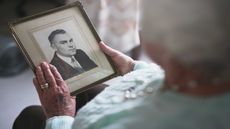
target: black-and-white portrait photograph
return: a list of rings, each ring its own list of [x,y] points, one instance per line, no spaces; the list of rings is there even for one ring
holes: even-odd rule
[[[54,10],[50,10],[50,12],[46,12],[11,23],[10,26],[12,33],[16,40],[18,45],[28,62],[28,63],[34,72],[34,67],[45,61],[51,64],[57,68],[62,77],[68,85],[72,94],[74,94],[81,90],[84,90],[88,87],[106,80],[117,75],[117,72],[113,64],[109,58],[101,51],[98,43],[101,41],[83,8],[79,3],[75,3],[77,4],[70,5]]]
[[[54,55],[50,63],[54,65],[62,75],[63,79],[67,79],[73,76],[80,74],[85,71],[87,71],[97,66],[87,55],[83,50],[77,48],[75,41],[65,30],[61,29],[57,29],[57,30],[52,31],[48,38],[51,46],[55,51]]]
[[[38,43],[42,41],[43,44],[41,44],[41,49],[45,51],[49,51],[46,56],[50,63],[51,64],[55,66],[60,73],[64,80],[65,80],[97,67],[97,65],[93,60],[93,54],[90,58],[84,48],[86,48],[86,43],[85,45],[84,41],[81,36],[74,36],[74,24],[70,21],[68,21],[61,24],[36,32],[35,31],[33,35]],[[76,34],[77,32],[77,28],[75,32]],[[49,42],[47,43],[44,44],[44,42]],[[87,48],[86,51],[87,49],[89,50],[91,48]],[[49,50],[49,48],[51,49],[53,50]]]

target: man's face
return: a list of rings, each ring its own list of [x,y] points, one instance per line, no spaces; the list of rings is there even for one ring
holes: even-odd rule
[[[76,47],[74,41],[73,43],[73,39],[69,34],[65,33],[66,34],[58,34],[54,36],[56,37],[54,37],[52,46],[56,51],[59,54],[63,56],[70,57],[76,54]]]

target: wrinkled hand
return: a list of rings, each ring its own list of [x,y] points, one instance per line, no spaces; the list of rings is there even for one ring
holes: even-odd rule
[[[54,66],[45,62],[42,63],[36,67],[36,76],[33,80],[33,82],[35,86],[37,91],[43,108],[48,119],[49,118],[55,116],[59,116],[63,115],[72,116],[72,118],[75,114],[75,98],[71,96],[70,97],[70,92],[66,84],[57,70]],[[41,84],[42,85],[46,83],[48,83],[49,87],[44,89],[41,88]]]
[[[99,44],[102,51],[112,58],[112,59],[115,64],[115,65],[118,69],[122,75],[123,75],[133,70],[134,64],[135,66],[135,61],[131,58],[128,56],[127,56],[124,54],[114,49],[113,49],[106,45],[102,42],[99,43]]]

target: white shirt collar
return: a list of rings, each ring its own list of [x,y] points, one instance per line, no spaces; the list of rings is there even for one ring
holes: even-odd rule
[[[57,56],[65,62],[72,66],[73,67],[75,66],[72,64],[71,57],[69,57],[63,56],[57,53],[56,54]],[[79,62],[75,59],[77,62],[80,68],[81,67],[82,68]],[[75,58],[74,55],[73,57]]]

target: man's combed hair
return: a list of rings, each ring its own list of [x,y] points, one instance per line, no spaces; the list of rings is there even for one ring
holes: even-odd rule
[[[48,39],[51,45],[53,42],[54,37],[58,34],[65,34],[66,32],[66,31],[62,29],[59,29],[52,31],[48,37]]]

